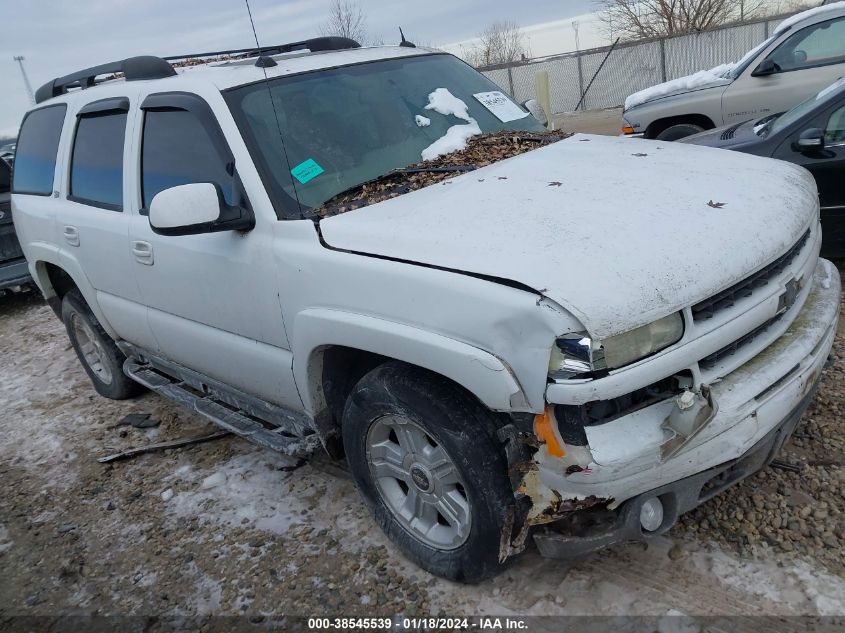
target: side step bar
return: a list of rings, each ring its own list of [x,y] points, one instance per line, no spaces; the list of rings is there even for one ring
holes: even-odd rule
[[[300,436],[289,435],[283,427],[270,428],[258,420],[215,400],[210,396],[199,392],[182,382],[178,382],[153,369],[149,365],[139,363],[137,359],[129,358],[124,363],[124,371],[129,377],[152,390],[199,414],[220,427],[266,448],[288,455],[300,455],[312,453],[322,446],[317,435],[313,433]]]

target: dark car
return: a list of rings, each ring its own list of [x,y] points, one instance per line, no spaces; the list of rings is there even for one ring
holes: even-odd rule
[[[733,150],[792,162],[808,169],[814,175],[819,190],[823,231],[822,255],[826,257],[845,257],[845,76],[812,97],[786,112],[706,131],[678,141]]]
[[[31,280],[28,267],[16,235],[12,217],[10,199],[11,168],[6,161],[0,158],[0,291],[10,288],[17,288],[32,281]]]

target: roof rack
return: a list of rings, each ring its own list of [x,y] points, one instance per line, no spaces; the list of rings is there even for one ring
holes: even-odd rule
[[[207,57],[235,56],[252,57],[281,54],[302,50],[314,52],[360,48],[360,43],[350,38],[335,36],[325,36],[279,45],[256,47],[199,53],[195,53],[163,57],[167,61],[175,61]]]
[[[92,87],[95,83],[98,76],[122,73],[127,81],[144,80],[162,78],[175,75],[175,69],[166,61],[156,56],[137,56],[114,62],[104,64],[79,71],[47,82],[36,91],[35,96],[36,103],[40,103],[48,99],[67,93],[70,88],[78,87],[82,89]]]
[[[302,50],[314,52],[359,48],[361,44],[349,38],[332,36],[326,36],[285,44],[259,48],[255,47],[231,50],[171,56],[163,58],[152,56],[138,56],[89,68],[61,77],[54,79],[40,87],[35,94],[36,103],[67,93],[70,88],[84,89],[95,86],[97,76],[121,73],[127,81],[158,79],[176,75],[176,71],[169,62],[174,61],[207,57],[236,56],[249,57],[273,55]]]

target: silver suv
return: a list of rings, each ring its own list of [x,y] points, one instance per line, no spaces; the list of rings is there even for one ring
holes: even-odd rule
[[[669,529],[681,514],[767,464],[787,438],[810,400],[835,336],[840,290],[838,271],[818,256],[821,237],[816,186],[808,172],[786,163],[699,147],[576,135],[488,165],[451,165],[450,154],[472,137],[509,129],[506,142],[542,144],[543,128],[484,77],[452,55],[410,46],[362,48],[347,40],[321,39],[242,53],[240,59],[176,70],[162,58],[133,58],[55,79],[37,91],[39,103],[22,122],[11,201],[29,268],[66,331],[97,392],[119,400],[148,388],[269,449],[300,454],[319,449],[346,461],[372,517],[406,555],[432,573],[468,583],[492,576],[532,538],[545,556],[570,557],[626,539],[648,539]],[[352,193],[380,189],[387,173],[415,174],[433,169],[458,175],[412,192],[399,186],[378,203],[339,204]],[[619,172],[628,175],[624,188],[606,183]]]

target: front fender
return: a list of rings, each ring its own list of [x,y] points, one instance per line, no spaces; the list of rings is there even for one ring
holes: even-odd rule
[[[321,377],[321,350],[328,346],[337,345],[374,353],[428,369],[449,378],[472,393],[489,408],[496,411],[528,411],[529,407],[521,386],[511,370],[502,360],[483,350],[463,342],[411,326],[374,317],[332,309],[307,309],[296,316],[294,331],[294,376],[306,410],[313,415],[322,408],[320,383]]]

